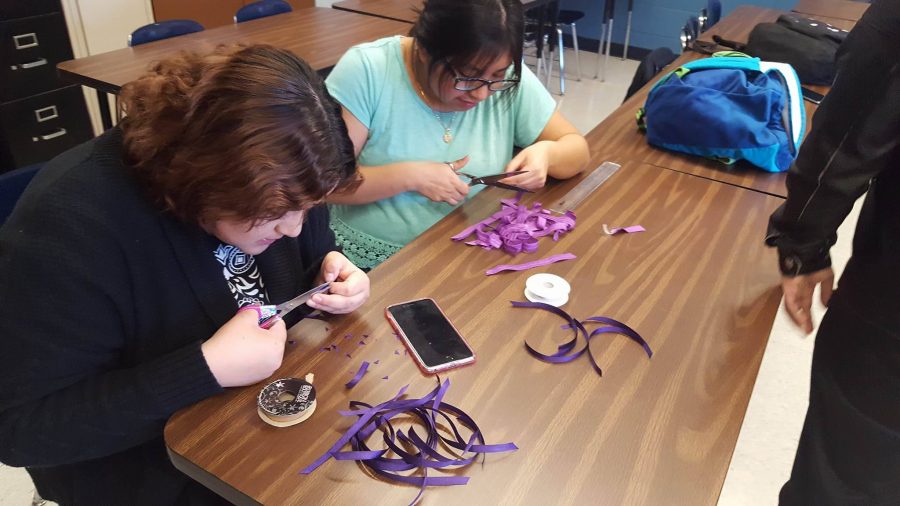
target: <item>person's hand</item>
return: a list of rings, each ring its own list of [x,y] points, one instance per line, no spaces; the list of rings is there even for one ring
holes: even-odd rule
[[[461,180],[456,172],[464,167],[469,161],[468,155],[458,160],[447,162],[427,162],[417,163],[409,175],[414,190],[435,202],[446,202],[454,206],[462,201],[468,193],[470,187]]]
[[[792,277],[782,276],[782,283],[785,305],[789,315],[796,325],[807,334],[811,333],[813,329],[811,310],[813,293],[816,285],[821,285],[821,300],[823,305],[827,306],[833,291],[834,283],[834,272],[830,267],[811,273]]]
[[[501,180],[504,183],[517,186],[527,189],[534,190],[543,187],[546,182],[550,165],[550,151],[552,147],[552,141],[540,141],[520,151],[507,165],[504,171],[509,172],[524,170],[529,172]]]
[[[344,314],[354,311],[368,299],[370,292],[369,277],[341,253],[333,250],[327,254],[323,260],[320,271],[319,282],[331,282],[329,292],[316,294],[306,304],[315,309],[335,314]]]
[[[287,334],[284,322],[280,320],[276,321],[270,329],[259,328],[258,312],[249,308],[243,308],[202,345],[201,350],[211,371],[220,385],[224,387],[243,386],[255,383],[269,377],[281,366]]]

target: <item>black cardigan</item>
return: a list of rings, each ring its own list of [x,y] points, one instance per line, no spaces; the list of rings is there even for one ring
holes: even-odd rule
[[[12,466],[27,466],[44,498],[67,504],[173,504],[197,501],[204,491],[170,465],[161,436],[165,422],[176,411],[222,391],[202,356],[200,344],[235,314],[237,306],[213,253],[217,240],[195,225],[182,223],[154,208],[122,162],[121,131],[115,129],[54,159],[39,173],[0,232],[0,461]],[[318,272],[323,256],[336,247],[325,207],[311,210],[299,238],[282,238],[256,258],[272,304],[281,302],[307,289]]]

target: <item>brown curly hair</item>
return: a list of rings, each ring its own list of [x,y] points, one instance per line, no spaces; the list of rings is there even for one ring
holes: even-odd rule
[[[304,61],[287,51],[265,45],[219,47],[207,55],[185,52],[154,65],[148,74],[122,87],[121,102],[126,115],[121,123],[126,160],[155,202],[184,221],[202,224],[225,218],[256,223],[319,204],[332,191],[350,191],[360,183],[353,148],[338,104],[328,93],[321,78]]]

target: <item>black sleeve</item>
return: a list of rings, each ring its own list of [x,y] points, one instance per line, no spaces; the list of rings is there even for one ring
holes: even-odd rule
[[[152,359],[134,360],[136,348],[130,270],[143,268],[139,265],[130,266],[116,234],[90,213],[82,212],[84,202],[93,201],[84,194],[62,198],[44,192],[26,202],[30,207],[0,229],[0,418],[0,460],[12,466],[56,466],[107,456],[161,437],[165,422],[175,411],[222,391],[205,362],[199,342],[188,342]]]
[[[767,244],[778,247],[781,271],[786,275],[798,275],[816,271],[830,266],[829,248],[836,242],[836,231],[856,201],[868,188],[871,180],[886,170],[899,170],[890,166],[900,144],[900,66],[897,49],[900,45],[900,2],[882,1],[872,5],[841,46],[837,58],[837,75],[834,85],[815,114],[812,129],[787,177],[788,199],[772,215],[766,240]]]

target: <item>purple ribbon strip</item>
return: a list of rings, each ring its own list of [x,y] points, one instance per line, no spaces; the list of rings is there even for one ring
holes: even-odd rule
[[[370,365],[368,361],[363,361],[360,366],[358,370],[354,376],[350,381],[345,384],[345,387],[349,389],[354,387],[361,379],[366,372],[369,366]]]
[[[626,227],[614,228],[610,229],[606,224],[603,224],[603,228],[604,232],[608,235],[615,235],[619,233],[635,233],[647,231],[641,225],[637,225]]]
[[[611,318],[596,316],[589,317],[582,321],[578,321],[562,309],[541,302],[528,302],[510,301],[513,307],[534,308],[543,309],[554,313],[569,321],[561,328],[574,330],[572,339],[558,346],[557,352],[553,354],[545,354],[532,347],[526,340],[524,344],[529,353],[540,360],[552,363],[564,363],[571,362],[587,352],[591,365],[598,374],[602,377],[602,371],[590,347],[590,339],[599,334],[610,333],[623,334],[641,345],[647,354],[648,358],[652,358],[652,351],[646,341],[635,331],[625,324]],[[596,329],[589,333],[583,325],[589,322],[603,323],[607,325]],[[585,338],[585,345],[579,350],[572,352],[576,346],[579,333]]]
[[[498,265],[486,271],[486,275],[489,276],[504,271],[521,271],[550,264],[557,262],[574,259],[577,257],[571,253],[565,253],[563,254],[555,255],[538,260],[521,264],[504,264]]]
[[[554,216],[549,210],[543,209],[541,203],[534,203],[531,209],[524,205],[518,205],[521,193],[514,199],[501,199],[501,210],[489,217],[465,229],[451,238],[455,241],[463,240],[475,233],[476,240],[466,242],[467,245],[479,246],[488,250],[501,248],[509,254],[514,255],[522,251],[529,253],[537,250],[539,238],[552,234],[553,241],[558,241],[561,235],[575,228],[576,216],[570,211],[561,216]]]
[[[463,476],[428,476],[428,470],[465,466],[475,461],[479,454],[514,451],[518,449],[514,443],[486,444],[480,429],[472,418],[460,409],[442,401],[451,383],[447,380],[420,399],[402,399],[409,385],[405,386],[391,399],[375,406],[358,401],[350,401],[350,410],[340,411],[341,415],[359,417],[356,421],[324,455],[302,470],[300,474],[309,474],[332,457],[336,460],[356,460],[377,475],[392,481],[419,486],[420,490],[411,504],[416,504],[428,486],[465,485],[470,478]],[[415,419],[425,428],[424,438],[411,426],[406,432],[394,428],[390,421],[395,415],[404,420]],[[372,450],[366,442],[376,431],[381,431],[385,449]],[[438,450],[442,447],[448,447],[458,451],[458,455],[445,455]],[[472,433],[467,439],[461,435],[457,423]],[[398,471],[418,470],[421,475],[398,474]],[[341,451],[349,442],[351,450]],[[386,457],[391,451],[397,458]]]

